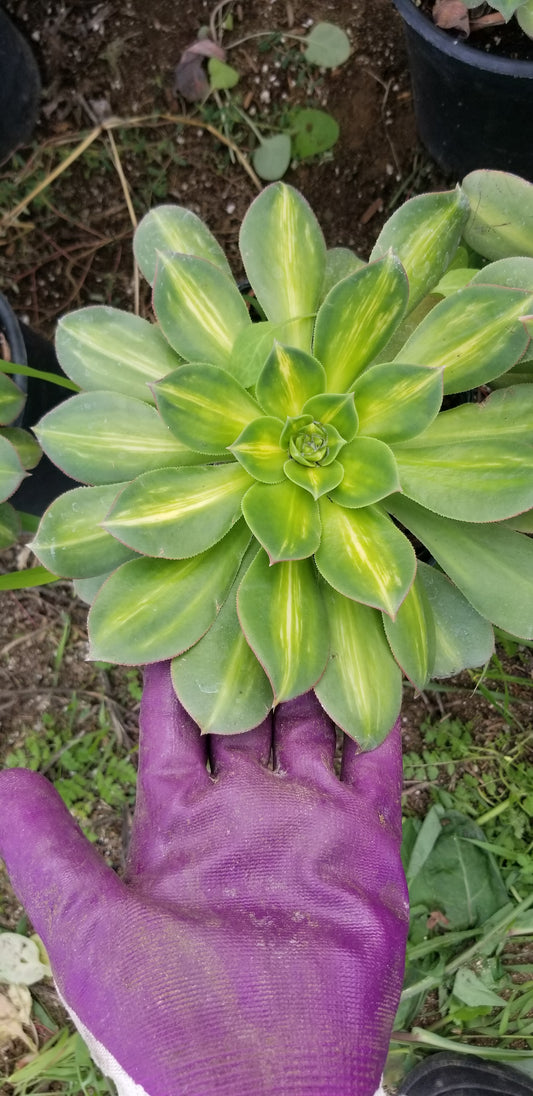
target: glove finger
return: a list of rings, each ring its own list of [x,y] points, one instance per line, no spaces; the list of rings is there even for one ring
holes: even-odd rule
[[[19,769],[8,769],[0,773],[0,856],[4,859],[15,893],[24,906],[35,929],[42,938],[49,955],[56,978],[60,981],[65,960],[65,939],[81,950],[86,939],[102,917],[102,905],[109,898],[119,898],[123,893],[123,885],[83,834],[53,786],[41,774]]]
[[[127,881],[145,871],[157,861],[168,834],[175,830],[176,818],[184,802],[189,802],[191,793],[209,787],[210,779],[207,769],[207,743],[193,719],[184,709],[173,690],[169,662],[161,662],[145,667],[139,723],[140,727],[139,759],[136,800],[126,875]]]
[[[313,692],[308,692],[295,699],[281,703],[275,713],[274,750],[275,767],[280,772],[321,786],[325,783],[330,789],[332,777],[335,781],[334,762],[336,739],[334,725],[327,715]]]
[[[356,802],[360,805],[362,800],[372,809],[389,825],[401,841],[402,744],[401,739],[401,724],[399,718],[384,741],[376,749],[361,753],[356,743],[345,735],[341,772],[341,780],[353,787],[357,794]]]
[[[226,735],[217,735],[213,734],[209,736],[209,745],[212,771],[214,775],[220,775],[224,772],[234,771],[236,767],[243,762],[250,764],[267,766],[270,760],[272,745],[272,721],[269,715],[259,726],[245,733]]]

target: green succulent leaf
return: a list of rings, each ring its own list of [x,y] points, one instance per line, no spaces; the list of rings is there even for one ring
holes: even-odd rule
[[[88,605],[92,604],[104,583],[109,577],[111,573],[105,573],[101,575],[86,579],[74,579],[73,582],[74,591],[79,598]]]
[[[56,575],[84,579],[108,573],[134,556],[133,552],[113,538],[101,525],[120,488],[120,483],[107,486],[75,488],[60,495],[45,512],[31,547],[37,557],[45,567]]]
[[[83,389],[91,391],[106,389],[148,402],[154,403],[153,394],[148,386],[176,368],[180,360],[164,338],[157,326],[137,316],[106,306],[91,306],[74,312],[60,319],[56,335],[56,348],[59,361],[65,373]]]
[[[489,621],[514,635],[524,638],[533,638],[533,543],[526,535],[495,523],[488,525],[477,525],[440,517],[401,495],[387,501],[387,509],[427,547],[433,556],[474,608]]]
[[[416,560],[411,544],[388,517],[379,508],[372,506],[355,510],[345,508],[323,496],[319,503],[322,522],[322,539],[315,558],[318,569],[329,584],[347,597],[381,609],[393,618],[415,578]]]
[[[123,564],[105,581],[95,599],[89,615],[90,658],[128,664],[150,663],[174,657],[193,645],[210,627],[227,595],[249,543],[250,535],[244,521],[240,521],[223,540],[207,551],[187,560],[172,560],[141,558]]]
[[[51,460],[76,480],[94,485],[123,482],[154,468],[198,464],[202,458],[177,439],[163,422],[155,409],[139,400],[114,393],[102,392],[82,393],[68,399],[44,416],[35,431],[40,444]]]
[[[145,555],[170,559],[184,559],[205,551],[222,539],[241,516],[241,499],[251,481],[250,476],[238,463],[186,468],[162,468],[138,477],[120,492],[104,522],[104,527],[115,537],[131,548]]]
[[[435,625],[429,599],[425,587],[418,574],[418,569],[415,580],[401,606],[394,621],[384,613],[383,620],[386,635],[396,660],[405,674],[418,689],[423,689],[427,683],[433,668],[435,657]]]
[[[342,464],[335,460],[329,464],[305,466],[289,458],[284,465],[285,475],[290,481],[307,491],[316,500],[325,494],[329,494],[342,480],[344,473]]]
[[[419,195],[411,199],[398,209],[386,223],[371,253],[371,260],[380,259],[391,247],[399,258],[406,272],[409,284],[409,312],[431,291],[438,282],[450,264],[459,243],[469,212],[469,201],[459,187],[450,192]]]
[[[533,509],[532,509],[506,520],[503,524],[518,531],[533,534]]]
[[[25,400],[25,395],[9,377],[0,372],[0,424],[7,424],[13,421],[21,412],[24,406]]]
[[[264,416],[251,422],[246,426],[233,444],[228,447],[236,458],[249,474],[262,483],[271,484],[282,482],[284,474],[283,470],[287,452],[280,446],[280,437],[283,425],[279,419],[272,417]]]
[[[2,427],[0,430],[0,437],[8,441],[15,449],[23,468],[27,470],[32,469],[38,464],[41,458],[42,454],[40,447],[34,437],[25,429],[17,427]]]
[[[323,301],[330,291],[338,282],[354,273],[366,265],[364,261],[357,256],[351,249],[343,247],[337,247],[326,250],[326,262],[324,274],[324,280],[321,291],[320,300]]]
[[[149,211],[143,218],[136,229],[134,237],[134,252],[137,263],[148,282],[153,286],[161,252],[182,253],[196,256],[212,263],[230,277],[231,271],[223,250],[202,220],[188,209],[174,205],[162,205]]]
[[[531,293],[533,289],[533,258],[521,255],[500,259],[488,264],[471,275],[470,284],[494,284],[527,291]]]
[[[7,499],[17,488],[24,478],[25,472],[18,454],[14,446],[5,438],[0,436],[0,501]]]
[[[282,345],[276,342],[257,381],[255,392],[256,398],[267,415],[275,416],[284,421],[288,416],[299,416],[305,401],[323,391],[327,380],[321,363],[307,353],[299,349]]]
[[[351,441],[357,432],[358,426],[358,418],[354,403],[354,397],[352,393],[335,394],[331,393],[324,393],[308,399],[302,409],[303,413],[311,415],[313,420],[318,421],[324,425],[334,427],[345,443]]]
[[[273,702],[273,694],[269,680],[244,637],[237,614],[236,601],[237,589],[258,549],[253,544],[244,559],[236,579],[226,600],[210,629],[194,646],[172,661],[171,669],[174,688],[181,702],[204,733],[231,734],[246,731],[259,724],[268,714]]]
[[[306,201],[297,191],[283,183],[275,183],[267,188],[254,200],[243,221],[240,236],[241,253],[248,278],[268,319],[276,323],[294,320],[291,344],[305,350],[310,350],[314,316],[319,302],[324,275],[326,249],[320,226]]]
[[[359,434],[375,436],[390,445],[413,437],[425,430],[437,415],[442,403],[443,382],[441,370],[418,365],[398,363],[376,365],[366,371],[356,382],[354,389],[355,404],[359,420]]]
[[[434,632],[434,645],[433,660],[429,670],[432,677],[447,677],[458,673],[468,667],[475,667],[485,664],[490,658],[494,649],[494,634],[491,624],[473,608],[457,588],[439,569],[418,561],[417,579],[424,586],[431,609]]]
[[[20,524],[18,516],[13,506],[9,502],[0,502],[0,549],[11,547],[16,541],[20,532]]]
[[[525,0],[525,2],[520,2],[520,4],[516,11],[516,18],[519,25],[523,32],[531,38],[533,38],[533,4],[532,0]]]
[[[192,363],[184,365],[159,382],[154,389],[158,408],[163,420],[183,446],[209,455],[223,455],[247,425],[261,415],[259,406],[240,384],[224,370],[213,365]]]
[[[237,598],[237,608],[241,626],[250,646],[269,677],[274,693],[276,704],[300,695],[316,684],[324,669],[329,653],[329,641],[326,614],[311,559],[283,562],[270,566],[266,552],[260,551],[246,573],[240,585]]]
[[[297,560],[312,556],[320,541],[321,526],[317,503],[308,492],[285,478],[282,483],[271,485],[257,483],[250,487],[242,501],[242,511],[250,529],[267,552],[271,564],[284,560]]]
[[[394,455],[386,444],[374,438],[358,437],[343,448],[341,461],[344,471],[344,477],[338,486],[331,491],[331,499],[342,506],[352,508],[365,507],[401,489]]]
[[[241,329],[234,343],[227,369],[239,382],[245,388],[249,388],[255,385],[262,370],[271,352],[276,339],[283,337],[286,341],[290,341],[290,324],[284,325],[277,325],[267,321],[261,321]]]
[[[318,310],[312,351],[322,363],[327,375],[327,388],[329,392],[343,392],[353,387],[357,377],[385,346],[405,314],[409,291],[404,269],[396,256],[389,252],[383,259],[364,267],[339,283],[332,289]]]
[[[527,331],[519,319],[533,308],[533,295],[500,286],[472,285],[439,303],[426,317],[405,344],[395,360],[443,369],[444,394],[460,392],[489,382],[511,368],[524,352],[529,342]]]
[[[323,592],[331,638],[331,656],[322,677],[314,689],[319,701],[335,723],[356,741],[362,750],[370,750],[379,745],[389,732],[400,711],[402,691],[402,674],[392,655],[383,631],[379,614],[374,610],[342,596],[329,586],[324,586]]]
[[[467,244],[482,256],[494,260],[516,255],[533,257],[533,185],[518,176],[498,171],[478,170],[466,175],[461,188],[469,202],[470,208],[469,216],[464,229],[464,237]]]
[[[533,385],[500,390],[480,405],[466,404],[440,414],[426,431],[411,441],[397,446],[395,452],[402,488],[409,497],[443,516],[471,522],[498,521],[533,507],[533,450],[531,426],[533,419]]]
[[[231,371],[231,351],[239,331],[251,323],[246,305],[235,283],[214,264],[190,255],[169,255],[163,252],[159,258],[154,287],[153,300],[155,312],[163,333],[172,347],[185,359],[209,362]]]

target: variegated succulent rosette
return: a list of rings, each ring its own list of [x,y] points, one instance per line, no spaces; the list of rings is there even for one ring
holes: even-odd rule
[[[72,477],[89,485],[65,493],[45,513],[33,549],[53,573],[72,578],[88,602],[91,657],[130,665],[171,659],[175,692],[203,730],[225,734],[257,726],[273,705],[313,688],[331,718],[365,749],[379,744],[400,712],[402,671],[421,689],[431,676],[445,676],[485,661],[493,651],[493,624],[518,636],[533,638],[533,544],[529,538],[533,500],[533,385],[508,386],[479,404],[467,403],[442,411],[443,397],[487,384],[514,367],[530,345],[526,319],[533,311],[533,259],[503,260],[464,275],[461,241],[471,206],[463,189],[409,200],[386,224],[367,264],[345,249],[328,250],[313,212],[299,193],[281,182],[262,191],[243,220],[239,246],[260,322],[254,322],[218,243],[198,217],[184,208],[164,206],[147,214],[134,236],[136,260],[152,286],[156,323],[107,307],[88,307],[60,321],[56,347],[63,370],[83,390],[43,418],[36,433],[45,452]],[[462,285],[441,300],[431,293],[453,266]]]

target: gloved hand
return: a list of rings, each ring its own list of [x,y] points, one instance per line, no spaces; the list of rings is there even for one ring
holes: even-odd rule
[[[400,859],[400,746],[398,725],[379,749],[358,756],[353,742],[345,743],[341,780],[333,773],[334,729],[312,693],[279,706],[274,719],[243,735],[205,739],[174,697],[167,663],[147,668],[142,706],[138,795],[126,879],[121,881],[87,842],[50,784],[36,773],[9,769],[0,774],[0,848],[16,891],[48,951],[57,986],[100,1065],[126,1096],[372,1096],[378,1088],[402,981],[407,923],[407,894]],[[212,773],[205,769],[208,744]],[[275,769],[267,767],[272,745]]]

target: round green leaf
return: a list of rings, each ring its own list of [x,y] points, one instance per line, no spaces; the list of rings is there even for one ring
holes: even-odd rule
[[[68,399],[44,416],[35,430],[40,444],[51,460],[76,480],[93,484],[120,483],[158,467],[198,464],[201,458],[173,435],[154,408],[138,400],[110,392],[83,393]]]
[[[154,390],[161,417],[182,445],[205,454],[225,454],[227,448],[238,438],[244,427],[260,416],[260,407],[238,382],[225,371],[213,365],[192,363],[181,367],[156,385]]]
[[[260,551],[246,573],[240,585],[237,598],[238,614],[244,634],[271,681],[276,703],[296,697],[309,690],[321,676],[329,653],[329,643],[327,621],[323,603],[311,559],[277,563],[270,566],[266,552]]]
[[[241,499],[251,480],[246,471],[238,464],[159,469],[139,477],[124,488],[112,506],[104,522],[104,526],[112,536],[145,555],[173,559],[183,559],[207,550],[224,536],[241,516]]]
[[[365,435],[370,435],[391,444],[413,437],[425,430],[437,415],[441,406],[443,386],[442,371],[420,365],[410,365],[399,363],[376,365],[364,372],[354,385],[355,406],[359,419],[359,433]]]
[[[379,614],[374,610],[342,596],[329,586],[324,586],[323,591],[331,638],[331,657],[321,678],[314,690],[320,702],[333,721],[347,734],[354,738],[361,750],[372,750],[383,741],[397,718],[400,710],[402,694],[402,674],[391,653],[384,634]]]
[[[373,438],[357,437],[343,448],[340,459],[344,472],[343,480],[331,493],[331,499],[342,506],[355,508],[366,506],[379,500],[400,489],[398,473],[393,453],[385,443]]]
[[[387,516],[376,507],[371,506],[355,510],[347,509],[322,496],[319,504],[322,523],[322,539],[315,558],[318,569],[327,582],[345,596],[381,609],[394,617],[413,581],[416,568],[415,554],[410,543]]]
[[[273,181],[282,178],[289,166],[291,158],[291,141],[289,135],[281,133],[268,138],[262,138],[260,143],[252,155],[252,164],[258,176],[267,181]]]
[[[236,599],[238,586],[257,550],[257,546],[251,546],[241,565],[238,575],[226,600],[210,629],[194,646],[172,661],[172,682],[180,701],[204,733],[227,734],[240,733],[258,725],[268,714],[273,702],[272,688],[266,675],[245,639],[237,616]]]
[[[190,255],[160,253],[154,285],[153,301],[155,312],[163,333],[173,348],[185,359],[210,362],[231,371],[230,355],[235,340],[240,330],[251,323],[246,305],[234,281],[212,263]]]
[[[256,483],[247,492],[242,501],[242,511],[248,525],[255,536],[267,551],[271,564],[284,560],[293,560],[306,558],[314,553],[320,541],[320,520],[317,503],[308,492],[284,478],[282,483],[271,485]]]
[[[234,68],[226,63],[215,57],[210,57],[208,61],[208,67],[209,79],[211,90],[223,90],[233,88],[238,82],[240,77],[238,71]]]
[[[74,312],[60,319],[56,336],[56,348],[59,360],[65,373],[84,390],[110,390],[151,403],[155,402],[149,385],[173,370],[179,363],[179,358],[167,343],[158,327],[139,317],[107,306],[92,306]]]
[[[115,539],[101,526],[122,485],[114,484],[107,486],[78,488],[65,492],[54,501],[44,514],[32,544],[33,552],[47,568],[56,575],[83,579],[106,574],[133,557],[134,553]]]
[[[327,112],[320,110],[308,108],[303,108],[292,112],[290,119],[294,154],[301,159],[314,156],[328,150],[334,146],[339,136],[339,126],[335,119]]]
[[[408,283],[401,263],[391,252],[382,259],[363,268],[337,284],[330,292],[318,310],[312,351],[326,369],[328,391],[337,393],[349,390],[359,375],[386,344],[405,313],[408,296]]]
[[[342,28],[328,22],[319,22],[311,30],[305,39],[305,57],[308,62],[324,68],[335,68],[341,65],[349,58],[351,51],[350,41]]]
[[[172,658],[193,645],[210,627],[228,593],[250,539],[248,527],[241,520],[224,539],[206,552],[187,560],[167,560],[142,557],[123,564],[104,583],[94,601],[88,619],[91,658],[125,664],[144,664]]]
[[[283,480],[283,470],[287,452],[281,448],[280,439],[282,424],[280,420],[272,417],[265,416],[249,423],[243,430],[237,439],[229,448],[236,458],[249,474],[259,481],[267,484],[278,483]]]
[[[309,398],[324,391],[326,376],[322,365],[308,353],[293,347],[284,346],[276,342],[260,374],[255,389],[256,397],[267,415],[272,415],[284,421],[288,417],[299,416],[303,405]]]
[[[201,219],[187,208],[174,205],[161,205],[149,211],[139,223],[134,236],[134,251],[136,260],[143,274],[149,283],[153,286],[160,252],[191,254],[211,262],[230,277],[232,272],[222,249],[213,235]]]
[[[323,282],[326,250],[323,235],[315,217],[307,202],[296,190],[282,183],[275,183],[268,187],[254,200],[243,221],[240,234],[240,249],[248,279],[268,319],[276,324],[291,320],[291,345],[310,351],[315,311],[319,302]]]

